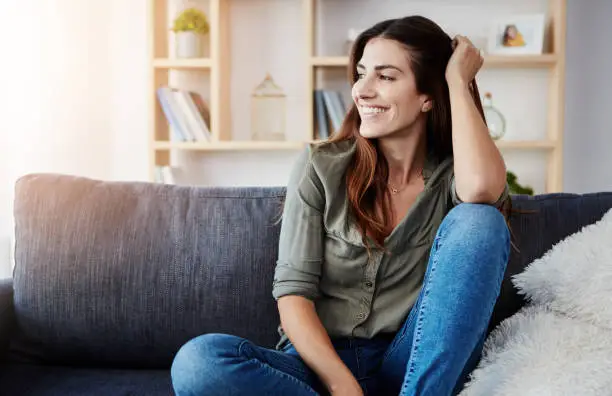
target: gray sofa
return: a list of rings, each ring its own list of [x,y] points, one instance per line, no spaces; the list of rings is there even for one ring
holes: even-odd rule
[[[16,184],[14,210],[16,239],[14,276],[0,283],[0,332],[2,364],[0,371],[0,393],[4,395],[148,395],[172,395],[169,367],[178,348],[190,338],[204,333],[217,332],[236,334],[271,348],[277,340],[278,316],[271,292],[284,187],[254,188],[211,188],[161,185],[141,182],[108,182],[67,175],[33,174],[22,177]],[[508,279],[562,238],[599,219],[612,205],[612,192],[585,195],[559,194],[514,197],[514,212],[511,222],[515,243],[520,251],[513,251],[500,298],[496,306],[491,328],[518,310],[523,303]]]

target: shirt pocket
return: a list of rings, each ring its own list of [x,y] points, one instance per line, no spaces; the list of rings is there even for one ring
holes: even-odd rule
[[[348,241],[341,236],[336,234],[330,233],[326,233],[325,238],[325,252],[330,254],[330,257],[334,257],[348,259],[356,259],[360,257],[363,253],[366,253],[366,248],[363,246],[357,245]]]
[[[339,285],[345,287],[350,287],[359,284],[363,278],[363,272],[368,260],[367,252],[365,247],[353,244],[345,240],[340,236],[328,233],[325,237],[324,260],[322,267],[322,278],[321,280],[323,285]]]

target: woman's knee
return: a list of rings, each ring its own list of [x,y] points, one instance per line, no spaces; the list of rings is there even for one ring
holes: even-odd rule
[[[237,356],[239,346],[244,340],[236,336],[224,334],[206,334],[191,339],[180,348],[176,354],[172,363],[171,372],[172,384],[177,395],[187,395],[210,394],[210,389],[218,390],[220,385],[227,380],[228,367],[225,367],[224,358]]]
[[[452,270],[457,277],[463,268],[466,275],[473,274],[475,267],[480,275],[497,280],[503,276],[510,255],[510,234],[505,218],[497,208],[491,205],[463,203],[453,208],[446,216],[438,232],[436,245],[438,250],[437,254],[446,256],[453,263]]]
[[[504,216],[499,209],[494,206],[485,204],[461,203],[450,210],[443,222],[453,233],[463,238],[473,238],[477,240],[497,240],[504,246],[509,240],[509,230]]]

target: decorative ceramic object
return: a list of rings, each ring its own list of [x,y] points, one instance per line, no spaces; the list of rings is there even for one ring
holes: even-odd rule
[[[201,36],[193,32],[189,32],[180,32],[176,33],[176,54],[177,58],[198,58],[203,56],[202,51],[203,41]]]
[[[493,106],[492,96],[490,92],[486,92],[484,96],[485,99],[483,105],[483,109],[490,135],[494,141],[502,138],[505,133],[506,122],[504,117],[500,111]]]
[[[263,81],[254,89],[251,98],[251,117],[252,139],[257,140],[274,141],[285,140],[285,120],[286,96],[283,91],[274,81],[269,72]]]
[[[344,46],[343,50],[346,55],[350,54],[350,52],[355,41],[364,29],[350,28],[347,33],[347,37]]]

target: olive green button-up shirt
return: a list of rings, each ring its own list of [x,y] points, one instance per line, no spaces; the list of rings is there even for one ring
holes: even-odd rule
[[[418,297],[426,270],[430,251],[436,232],[444,217],[452,207],[460,202],[455,192],[452,158],[439,162],[430,156],[427,160],[423,172],[425,187],[405,216],[384,241],[388,254],[374,248],[369,258],[356,224],[351,221],[349,203],[346,192],[345,174],[357,145],[351,140],[338,143],[311,144],[300,156],[293,169],[288,182],[280,235],[278,259],[275,269],[272,294],[275,299],[288,295],[299,295],[314,301],[317,313],[330,337],[349,337],[370,338],[380,333],[390,333],[398,331]],[[287,338],[279,325],[280,340],[276,348],[282,347]],[[498,203],[507,197],[507,188]]]

